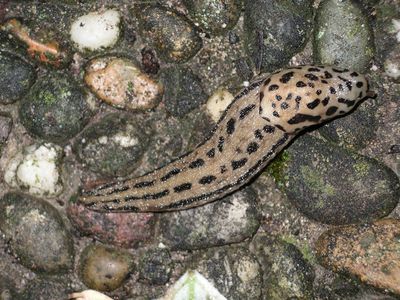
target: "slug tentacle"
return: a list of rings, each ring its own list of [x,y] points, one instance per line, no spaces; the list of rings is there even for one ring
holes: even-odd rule
[[[214,129],[212,136],[192,152],[161,168],[141,177],[108,183],[98,186],[94,190],[84,191],[79,200],[93,209],[103,211],[163,211],[184,209],[197,206],[218,199],[245,184],[255,175],[302,129],[319,123],[350,111],[358,101],[369,95],[368,86],[365,77],[353,71],[321,66],[303,66],[280,71],[255,82],[238,94],[229,106]]]

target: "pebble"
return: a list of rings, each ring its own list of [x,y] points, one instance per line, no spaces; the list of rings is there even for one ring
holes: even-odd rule
[[[120,27],[121,17],[118,11],[112,9],[110,10],[106,10],[102,12],[93,12],[79,17],[72,23],[70,31],[71,40],[75,43],[80,50],[89,50],[93,51],[111,47],[115,45],[118,40],[120,33]]]
[[[202,41],[195,29],[186,17],[177,14],[170,10],[155,6],[149,6],[142,8],[138,6],[135,12],[139,19],[140,27],[143,37],[155,48],[157,52],[165,61],[169,62],[182,63],[187,61],[195,55],[202,47]]]
[[[172,269],[172,261],[170,253],[167,249],[151,249],[146,251],[144,255],[140,257],[139,268],[139,279],[154,285],[165,285],[169,280],[171,275]]]
[[[214,122],[218,122],[223,112],[225,111],[229,104],[233,101],[234,97],[228,90],[224,89],[218,89],[208,98],[206,106],[207,112],[209,113],[212,118]]]
[[[90,210],[81,205],[70,203],[66,210],[67,215],[73,226],[83,235],[89,235],[104,243],[126,248],[131,248],[138,247],[154,237],[155,216],[151,213],[130,214],[122,213],[101,213]]]
[[[3,147],[7,140],[12,127],[13,121],[11,115],[7,113],[3,112],[0,111],[0,154],[1,154]]]
[[[90,124],[82,133],[76,141],[73,148],[79,160],[85,167],[94,172],[108,177],[125,176],[131,173],[138,165],[148,144],[151,130],[137,121],[130,115],[118,113],[111,113],[102,118],[100,121]]]
[[[69,292],[71,292],[70,282],[65,277],[49,276],[44,275],[42,276],[38,276],[32,280],[26,285],[24,290],[19,297],[13,298],[11,299],[22,300],[28,300],[37,299],[44,300],[67,299],[66,297]]]
[[[166,109],[174,116],[182,116],[193,110],[206,102],[208,97],[201,84],[200,78],[193,73],[188,67],[172,66],[163,69],[161,77],[165,87],[164,102]]]
[[[366,222],[384,217],[396,207],[400,197],[400,186],[399,179],[391,169],[376,160],[355,153],[308,135],[302,135],[284,153],[280,160],[272,162],[272,174],[291,202],[297,209],[309,218],[324,223],[337,225]]]
[[[80,258],[80,275],[82,280],[86,286],[92,289],[100,291],[113,291],[122,285],[132,271],[133,265],[133,259],[130,253],[119,249],[97,244],[93,244],[86,247],[83,251]]]
[[[314,271],[310,264],[305,260],[300,251],[293,245],[271,237],[266,234],[257,234],[253,239],[250,245],[250,251],[255,254],[262,270],[263,278],[263,295],[264,299],[276,300],[285,299],[313,299],[312,295],[312,291],[314,276]]]
[[[4,176],[4,179],[10,186],[18,188],[32,195],[50,197],[60,194],[63,189],[63,185],[61,180],[60,169],[62,150],[59,146],[49,143],[43,144],[33,144],[23,149],[10,159],[6,168]]]
[[[40,78],[32,87],[27,95],[21,100],[19,108],[19,114],[20,120],[29,133],[46,141],[63,144],[82,130],[89,120],[93,113],[93,107],[89,102],[89,98],[79,87],[79,85],[68,77],[59,73],[50,73],[45,76]]]
[[[86,84],[95,95],[107,103],[116,107],[131,110],[145,110],[153,108],[158,105],[161,99],[163,91],[162,85],[158,83],[147,75],[141,72],[139,68],[129,60],[124,58],[110,57],[103,57],[91,60],[86,67],[84,79]]]
[[[345,226],[331,229],[321,235],[316,243],[316,254],[323,266],[336,272],[349,274],[358,278],[363,282],[373,286],[377,288],[391,292],[399,296],[400,292],[400,220],[390,219],[383,219],[370,224]]]
[[[74,259],[74,253],[72,236],[67,230],[58,211],[48,203],[42,200],[34,198],[24,194],[11,192],[4,195],[0,201],[0,229],[14,252],[18,257],[21,264],[28,268],[38,272],[43,272],[48,274],[63,273],[69,270],[72,266]]]
[[[228,246],[209,249],[194,260],[192,264],[194,269],[207,278],[212,283],[215,288],[228,299],[260,299],[262,287],[262,278],[260,265],[253,254],[249,253],[248,249],[240,246]]]
[[[0,104],[9,104],[14,102],[18,100],[24,96],[35,81],[36,75],[34,68],[32,66],[16,56],[9,53],[0,51],[0,91],[1,89],[0,98]]]
[[[225,201],[218,201],[204,206],[172,213],[167,213],[160,215],[160,226],[159,228],[163,243],[174,250],[189,250],[200,249],[240,242],[252,236],[257,230],[260,225],[260,215],[257,210],[256,203],[256,193],[250,188],[248,188],[228,196],[224,198]]]
[[[361,8],[357,4],[352,1],[329,0],[321,2],[317,11],[313,42],[314,48],[314,59],[317,64],[334,65],[345,68],[350,68],[362,72],[366,72],[375,53],[372,28],[367,17]]]
[[[307,41],[312,28],[314,11],[312,7],[313,1],[309,0],[300,0],[296,1],[286,0],[277,1],[271,0],[255,0],[253,1],[245,1],[244,23],[245,37],[245,43],[248,54],[252,59],[257,69],[263,72],[270,72],[283,67],[289,62],[290,58],[303,49]]]
[[[234,27],[240,17],[241,7],[241,2],[237,0],[229,0],[225,1],[213,0],[184,0],[183,2],[187,9],[190,17],[193,22],[206,32],[216,35],[221,35]]]

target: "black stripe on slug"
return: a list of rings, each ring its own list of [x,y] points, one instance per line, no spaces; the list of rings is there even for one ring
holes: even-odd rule
[[[292,72],[290,72],[283,74],[281,78],[280,77],[280,82],[283,83],[288,83],[293,76],[294,74],[294,72],[290,71]]]
[[[209,175],[207,176],[202,177],[199,181],[199,183],[203,185],[212,183],[214,181],[218,178],[212,175]]]
[[[215,148],[213,148],[209,150],[206,154],[209,158],[213,158],[215,155]]]
[[[307,107],[312,110],[313,109],[317,107],[320,103],[320,99],[316,98],[318,99],[316,99],[313,101],[307,104]]]
[[[241,159],[236,161],[232,161],[231,164],[233,170],[235,170],[242,167],[247,163],[248,159],[247,158],[243,158]]]
[[[342,98],[338,98],[338,102],[341,103],[345,104],[349,107],[353,106],[355,104],[355,100],[350,100]]]
[[[227,125],[226,131],[228,135],[230,135],[234,133],[235,129],[235,119],[232,118],[227,122],[226,127]]]
[[[219,139],[217,147],[220,152],[224,151],[223,150],[225,140],[223,136],[220,136]]]
[[[294,117],[289,120],[288,119],[288,124],[297,124],[308,121],[317,123],[321,118],[321,116],[316,116],[304,114],[296,114]]]
[[[157,199],[159,199],[168,195],[169,194],[169,190],[167,189],[165,190],[164,190],[160,192],[152,194],[147,194],[143,196],[143,199],[147,200],[152,199],[152,200]]]
[[[111,182],[103,184],[97,187],[96,188],[97,191],[101,191],[102,190],[113,186],[119,183],[118,181],[114,182],[116,181],[112,182]]]
[[[268,85],[271,81],[271,78],[267,78],[264,82],[264,86]]]
[[[184,183],[178,186],[176,186],[173,188],[175,193],[179,193],[182,192],[186,190],[190,190],[192,188],[192,184],[190,183]]]
[[[155,182],[154,180],[152,181],[145,181],[137,183],[134,186],[134,188],[142,188],[152,186],[153,186]]]
[[[172,177],[175,176],[181,172],[181,170],[177,168],[174,168],[165,175],[162,178],[161,176],[161,180],[162,182],[166,181]]]
[[[239,115],[239,117],[241,120],[245,118],[256,106],[255,104],[250,104],[252,105],[249,105],[240,110]]]
[[[205,163],[203,159],[200,158],[196,160],[191,162],[189,165],[189,168],[192,169],[198,168],[204,165],[204,163]]]
[[[257,151],[259,147],[258,143],[254,142],[253,142],[249,143],[249,144],[247,148],[247,153],[250,154],[251,154]]]
[[[344,69],[342,70],[334,68],[332,68],[333,71],[337,73],[344,73],[350,71],[348,69]]]

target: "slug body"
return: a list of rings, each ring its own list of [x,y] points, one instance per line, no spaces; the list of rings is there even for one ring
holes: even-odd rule
[[[267,165],[270,160],[300,131],[305,128],[339,116],[350,111],[358,101],[371,95],[368,89],[368,83],[364,76],[350,70],[323,66],[303,66],[283,70],[258,80],[238,94],[223,114],[215,128],[211,137],[190,153],[163,167],[140,177],[112,182],[98,186],[92,190],[84,191],[79,200],[92,209],[103,211],[123,211],[146,212],[166,211],[184,209],[201,205],[220,198],[242,186]]]

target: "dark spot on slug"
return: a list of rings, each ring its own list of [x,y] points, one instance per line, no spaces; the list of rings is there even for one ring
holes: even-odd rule
[[[184,183],[182,184],[174,187],[174,191],[175,193],[179,193],[186,190],[190,190],[192,188],[192,184],[190,183]]]
[[[258,129],[254,131],[254,134],[255,138],[259,139],[260,140],[264,139],[263,138],[263,136],[260,130]]]
[[[302,81],[298,81],[296,84],[296,87],[300,88],[308,86]]]
[[[251,104],[244,108],[240,111],[239,116],[240,119],[244,119],[256,106],[255,104]]]
[[[359,89],[360,88],[363,86],[363,82],[360,81],[356,83],[356,85]]]
[[[322,101],[322,104],[325,106],[329,103],[330,97],[329,96],[325,97]]]
[[[147,199],[145,200],[152,199],[159,199],[163,197],[168,195],[169,194],[169,190],[166,189],[161,192],[152,194],[147,194],[143,196],[143,199]]]
[[[199,183],[203,185],[212,183],[214,181],[218,178],[212,175],[209,175],[207,176],[202,177],[199,181]]]
[[[152,181],[145,181],[137,183],[134,186],[134,188],[142,188],[152,186],[153,186],[155,182],[154,180]]]
[[[286,83],[289,82],[292,77],[293,77],[294,73],[295,72],[289,72],[287,73],[286,73],[283,75],[282,76],[280,79],[281,84],[282,83]]]
[[[342,73],[350,71],[347,69],[339,70],[341,69],[332,68],[333,71],[337,73]]]
[[[291,94],[293,93],[289,93],[286,98],[286,101],[291,100],[293,95]]]
[[[328,81],[324,80],[321,80],[322,83],[327,84],[328,84]]]
[[[280,116],[278,112],[277,111],[273,111],[273,116],[279,118]]]
[[[227,123],[227,126],[226,131],[228,135],[230,135],[234,133],[235,129],[235,119],[231,118]]]
[[[312,67],[307,70],[310,72],[318,72],[321,70],[318,68],[314,68]]]
[[[313,101],[307,104],[307,106],[309,109],[313,109],[319,105],[321,101],[319,100],[321,99],[316,98],[318,99],[316,99]]]
[[[321,116],[316,116],[304,114],[299,114],[301,113],[297,114],[289,120],[288,119],[288,124],[296,124],[308,121],[317,123],[321,118]]]
[[[177,168],[174,168],[165,175],[162,178],[161,176],[161,181],[166,181],[172,177],[175,176],[181,172],[181,170]]]
[[[278,127],[277,128],[285,132],[287,131],[280,125],[278,124],[274,126]]]
[[[275,127],[274,127],[270,125],[266,125],[263,127],[263,131],[267,133],[274,133],[275,131]]]
[[[256,142],[252,142],[248,145],[247,149],[247,153],[250,154],[251,154],[257,151],[259,147],[259,146]]]
[[[327,71],[324,72],[325,79],[329,79],[333,77],[331,73]]]
[[[264,97],[264,94],[261,90],[260,95],[260,100],[261,102]]]
[[[352,77],[357,77],[359,74],[357,72],[353,72],[349,75]]]
[[[287,102],[282,102],[280,106],[281,106],[281,109],[286,110],[288,107],[289,109],[289,106]]]
[[[242,167],[246,164],[248,159],[247,158],[243,158],[241,159],[236,161],[232,161],[231,163],[233,171],[234,170],[235,170]]]
[[[355,104],[355,100],[350,100],[342,98],[338,98],[338,102],[341,103],[345,104],[349,107],[353,106]]]
[[[275,84],[271,84],[273,85],[270,85],[268,89],[269,91],[273,91],[279,89],[279,86]]]
[[[209,158],[213,158],[215,155],[215,148],[213,148],[209,150],[206,154]]]
[[[313,74],[310,73],[303,75],[310,80],[313,81],[317,81],[319,80],[318,76],[317,76]]]
[[[225,140],[223,136],[220,136],[219,139],[217,147],[220,152],[224,151],[223,150]]]
[[[205,163],[203,159],[200,158],[194,161],[189,164],[189,168],[193,169],[198,168],[204,165],[204,163]]]
[[[277,101],[283,100],[282,99],[282,97],[280,95],[276,95],[275,97]]]
[[[264,86],[266,86],[271,82],[271,78],[267,78],[264,82]]]
[[[334,106],[331,107],[330,106],[326,112],[326,115],[329,116],[333,115],[337,111],[338,107]]]
[[[331,94],[336,94],[336,92],[335,88],[331,87],[329,89]]]
[[[223,166],[220,166],[220,170],[221,174],[225,173],[228,169],[227,168],[225,165],[221,165]]]

